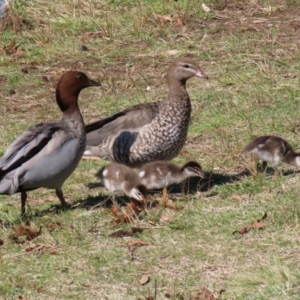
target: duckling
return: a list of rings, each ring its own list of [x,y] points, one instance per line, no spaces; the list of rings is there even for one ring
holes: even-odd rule
[[[295,166],[299,168],[300,166],[300,153],[295,152],[292,147],[287,141],[280,137],[274,136],[260,136],[255,138],[243,148],[242,152],[254,154],[257,158],[263,161],[263,165],[262,166],[263,170],[266,170],[267,164],[268,162],[272,163],[272,167],[276,168],[278,164],[282,161],[287,164]]]
[[[76,71],[70,71],[62,75],[58,83],[56,90],[56,102],[62,112],[62,118],[57,121],[45,123],[41,123],[29,128],[18,137],[7,149],[0,161],[0,194],[8,194],[21,193],[21,215],[25,215],[25,207],[27,196],[27,191],[34,190],[42,187],[51,189],[55,189],[58,198],[63,206],[67,206],[69,204],[65,201],[61,186],[76,168],[84,151],[86,144],[86,133],[81,113],[78,104],[78,97],[81,90],[88,87],[95,86],[100,86],[100,83],[88,78],[86,74]]]
[[[170,185],[175,183],[179,183],[190,177],[198,176],[205,179],[205,176],[200,165],[194,161],[190,161],[180,167],[170,162],[166,161],[155,161],[146,164],[139,169],[138,173],[141,183],[145,185],[147,189],[151,189],[164,188]]]
[[[101,181],[106,189],[111,192],[123,192],[129,197],[133,198],[138,201],[144,203],[147,195],[147,190],[145,186],[140,182],[139,178],[135,172],[130,168],[124,165],[117,163],[110,163],[99,170],[99,171],[96,175]]]
[[[196,62],[189,58],[179,58],[172,63],[167,72],[167,79],[169,90],[167,97],[162,102],[145,103],[131,107],[106,118],[87,125],[86,127],[87,137],[87,147],[84,156],[96,156],[107,159],[133,167],[139,167],[147,162],[159,160],[170,160],[178,155],[186,140],[191,113],[191,102],[186,87],[187,80],[195,76],[208,79],[208,77],[200,68]]]

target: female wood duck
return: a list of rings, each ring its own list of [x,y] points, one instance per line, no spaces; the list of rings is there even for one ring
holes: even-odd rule
[[[259,159],[263,161],[263,170],[265,170],[268,162],[272,163],[272,167],[276,168],[281,161],[288,164],[293,166],[300,167],[300,153],[295,152],[291,146],[287,141],[280,137],[274,136],[260,136],[255,138],[248,144],[244,147],[242,151],[246,153],[250,153],[254,155]]]
[[[186,140],[191,113],[191,102],[186,87],[186,83],[189,78],[195,77],[209,78],[202,71],[196,62],[189,58],[179,58],[172,63],[167,72],[167,79],[169,90],[167,97],[162,102],[145,103],[131,107],[113,115],[90,124],[86,126],[87,138],[87,147],[84,156],[96,156],[107,159],[133,167],[138,167],[150,161],[163,160],[170,160],[178,155]]]
[[[152,189],[163,188],[175,183],[179,183],[185,180],[190,177],[198,176],[205,179],[205,176],[200,165],[197,162],[191,161],[188,162],[181,167],[167,161],[155,161],[146,164],[139,169],[138,173],[141,183],[147,187],[147,189]]]
[[[116,163],[110,163],[99,170],[96,176],[101,180],[106,189],[112,192],[123,192],[129,197],[133,198],[138,201],[144,204],[147,194],[147,190],[145,186],[141,183],[139,178],[137,174],[130,168],[124,165]]]

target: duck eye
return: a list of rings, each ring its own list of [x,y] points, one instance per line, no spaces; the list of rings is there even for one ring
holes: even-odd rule
[[[83,77],[81,76],[83,75],[78,75],[77,78],[78,81],[81,81]]]
[[[187,64],[184,65],[185,68],[189,68],[189,65]]]

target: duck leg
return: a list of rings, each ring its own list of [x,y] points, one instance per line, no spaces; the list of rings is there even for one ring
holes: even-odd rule
[[[61,189],[62,188],[57,188],[56,190],[56,194],[60,201],[62,206],[65,207],[67,207],[71,205],[67,202],[66,201],[64,198],[63,193]]]
[[[265,161],[263,161],[262,166],[262,170],[265,174],[267,170],[267,162]]]
[[[159,204],[162,206],[166,206],[168,201],[168,198],[167,189],[165,186],[162,191],[162,198],[160,199]]]
[[[25,208],[27,197],[27,193],[24,191],[22,191],[21,194],[21,216],[24,216],[25,214]]]

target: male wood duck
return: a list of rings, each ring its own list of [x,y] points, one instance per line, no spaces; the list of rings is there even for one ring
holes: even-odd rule
[[[56,90],[56,102],[62,112],[62,118],[54,122],[41,123],[29,128],[18,137],[7,149],[0,161],[0,194],[13,194],[19,192],[21,193],[21,215],[25,215],[25,207],[27,196],[27,191],[33,190],[41,187],[54,189],[63,207],[69,204],[65,201],[61,187],[66,179],[71,175],[76,168],[83,154],[86,144],[86,133],[81,113],[78,104],[78,97],[81,90],[91,86],[100,86],[99,82],[89,79],[85,73],[74,71],[64,73],[59,81]]]
[[[86,125],[87,139],[87,146],[83,156],[96,156],[107,159],[133,167],[138,167],[150,161],[163,160],[170,160],[179,154],[186,140],[191,113],[191,102],[186,87],[186,83],[189,78],[195,77],[208,78],[195,61],[189,58],[179,58],[172,63],[167,72],[167,79],[169,91],[165,99],[161,102],[145,103],[128,108],[113,115],[90,124]]]

